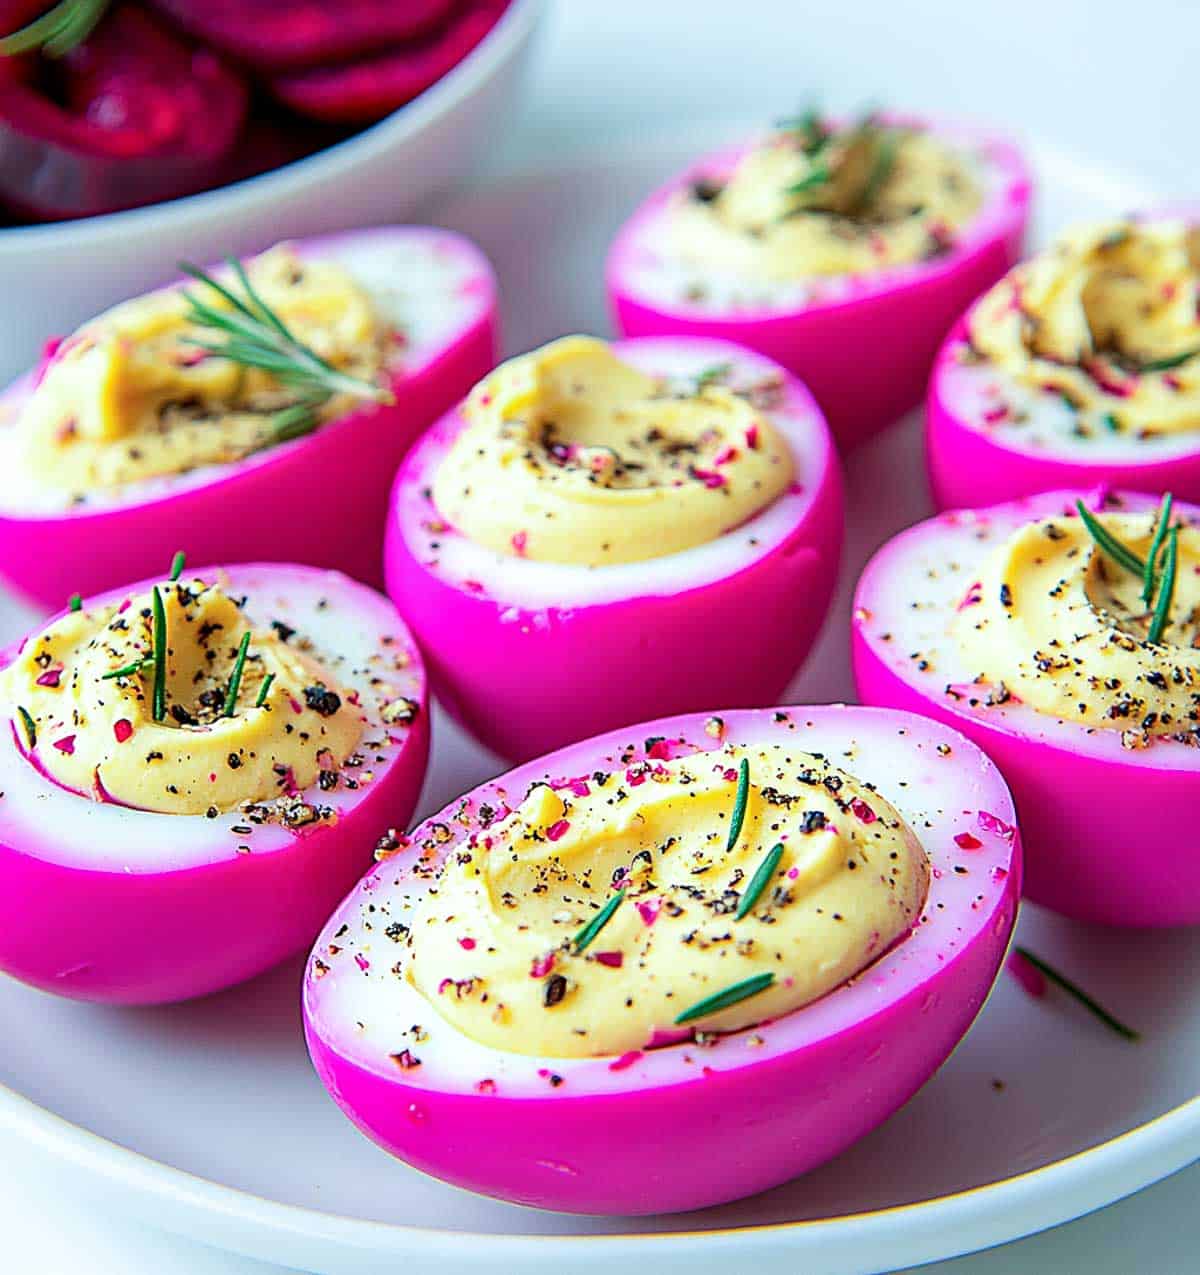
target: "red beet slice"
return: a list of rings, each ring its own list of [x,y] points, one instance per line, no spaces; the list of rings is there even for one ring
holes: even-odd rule
[[[212,53],[192,47],[140,8],[124,3],[113,7],[88,39],[56,64],[33,57],[0,60],[0,199],[20,214],[47,219],[87,216],[150,203],[199,190],[218,181],[246,118],[248,92],[245,83]]]
[[[357,57],[380,47],[420,37],[446,21],[455,7],[455,0],[151,0],[152,4],[198,40],[240,60],[257,71],[270,72],[294,71]]]
[[[447,24],[422,39],[395,45],[369,57],[274,78],[270,85],[280,100],[297,112],[322,120],[349,123],[372,123],[418,95],[455,67],[482,41],[506,9],[508,0],[466,0]]]

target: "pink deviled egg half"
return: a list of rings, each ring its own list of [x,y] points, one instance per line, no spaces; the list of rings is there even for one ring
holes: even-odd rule
[[[821,404],[840,447],[857,445],[919,403],[937,347],[961,310],[1019,259],[1029,214],[1032,179],[1018,150],[1011,142],[970,127],[888,114],[853,123],[810,114],[781,123],[768,136],[703,157],[650,196],[622,228],[610,252],[606,277],[617,330],[628,336],[662,334],[729,339],[763,352],[803,379]]]
[[[1155,497],[1102,490],[1046,493],[981,509],[950,511],[902,532],[881,548],[863,572],[854,602],[853,649],[856,680],[863,701],[920,713],[955,727],[985,750],[1006,777],[1018,805],[1026,854],[1026,892],[1032,900],[1082,920],[1130,927],[1200,924],[1200,846],[1188,815],[1200,801],[1200,655],[1196,642],[1200,597],[1200,509],[1176,502],[1167,512]],[[1157,575],[1146,601],[1144,565],[1153,555]],[[1088,519],[1117,556],[1100,547]]]
[[[986,505],[1043,491],[1108,484],[1120,489],[1158,493],[1169,490],[1184,499],[1200,502],[1200,237],[1195,209],[1178,209],[1095,222],[1071,228],[1052,246],[1014,269],[972,307],[950,334],[936,361],[927,402],[927,457],[933,497],[940,508]]]
[[[415,444],[397,476],[385,552],[387,588],[421,643],[440,699],[481,741],[507,759],[524,759],[624,723],[716,702],[746,707],[774,701],[803,661],[823,623],[836,577],[842,537],[842,493],[838,461],[822,415],[803,385],[771,360],[728,342],[690,338],[646,338],[613,343],[571,336],[504,364]]]
[[[389,226],[280,244],[245,262],[245,279],[227,264],[208,271],[213,283],[192,279],[123,303],[49,345],[40,366],[0,394],[0,458],[8,478],[0,495],[0,577],[37,604],[57,608],[72,591],[92,592],[152,573],[183,542],[197,561],[274,560],[337,568],[375,585],[381,581],[380,547],[388,487],[397,465],[413,438],[452,404],[495,362],[495,287],[491,267],[475,245],[448,230]],[[200,322],[183,298],[186,291],[227,326]]]
[[[82,601],[0,655],[0,792],[0,970],[44,990],[80,999],[127,1004],[168,1002],[209,993],[255,975],[310,943],[331,908],[366,870],[381,836],[407,823],[422,783],[429,741],[425,679],[418,650],[388,600],[338,573],[300,566],[260,563],[173,573]],[[157,659],[160,606],[164,654],[160,686]]]
[[[310,1053],[329,1092],[359,1129],[410,1165],[459,1186],[527,1205],[581,1213],[640,1214],[701,1208],[773,1187],[830,1159],[886,1119],[932,1075],[972,1024],[1002,963],[1017,912],[1021,855],[1010,796],[997,770],[976,747],[945,726],[906,713],[824,705],[673,717],[580,742],[476,788],[422,825],[343,902],[316,943],[304,979],[303,1012]]]

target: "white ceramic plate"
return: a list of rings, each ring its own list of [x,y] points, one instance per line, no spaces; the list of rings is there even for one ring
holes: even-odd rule
[[[936,1260],[1022,1236],[1115,1200],[1200,1157],[1200,933],[1118,933],[1092,929],[1028,908],[1021,919],[1020,939],[1068,972],[1145,1033],[1138,1046],[1120,1041],[1059,996],[1033,1001],[1009,979],[1002,980],[976,1027],[936,1078],[903,1110],[840,1159],[803,1179],[742,1203],[690,1215],[642,1219],[581,1219],[514,1208],[442,1186],[396,1163],[354,1131],[329,1101],[308,1065],[299,1030],[297,962],[229,993],[170,1009],[116,1011],[58,1001],[0,978],[0,1141],[9,1164],[20,1154],[49,1157],[59,1166],[64,1188],[208,1243],[326,1275],[462,1271],[583,1272],[652,1267],[660,1274],[725,1270],[863,1272]],[[609,235],[640,194],[705,144],[694,135],[487,186],[453,201],[439,219],[479,240],[496,262],[507,301],[509,344],[514,351],[572,329],[605,329],[598,265]],[[868,554],[888,533],[928,513],[917,423],[911,420],[850,458],[851,529],[841,597],[809,669],[792,688],[794,701],[848,698],[852,693],[846,645],[850,585]],[[1042,185],[1041,225],[1153,201],[1154,194],[1035,146]],[[427,811],[492,773],[494,762],[442,719],[422,806]],[[33,618],[0,604],[0,640]]]

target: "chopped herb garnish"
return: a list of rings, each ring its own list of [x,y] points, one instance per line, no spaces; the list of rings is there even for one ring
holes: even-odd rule
[[[226,259],[240,288],[241,295],[211,275],[189,263],[180,263],[180,269],[217,295],[230,309],[219,308],[185,291],[188,321],[222,336],[221,342],[186,338],[189,344],[245,367],[263,369],[297,393],[297,401],[275,412],[271,420],[273,441],[278,443],[303,436],[318,427],[320,410],[334,394],[343,393],[358,399],[379,403],[393,403],[393,395],[383,386],[343,373],[297,337],[255,289],[241,262],[231,257]]]
[[[814,164],[811,171],[803,178],[785,188],[785,194],[794,196],[808,193],[829,183],[832,178],[832,173],[827,163],[822,159],[818,159]]]
[[[87,39],[107,10],[110,0],[61,0],[61,2],[32,22],[0,40],[0,57],[8,57],[38,51],[51,58],[61,58]]]
[[[271,686],[275,678],[275,674],[269,671],[264,678],[260,686],[255,702],[255,707],[262,707],[265,702]]]
[[[153,656],[147,656],[129,663],[119,668],[101,674],[101,680],[108,680],[132,676],[138,673],[155,662]]]
[[[1115,415],[1111,413],[1105,413],[1101,418],[1103,423],[1109,431],[1115,433],[1120,432],[1121,427],[1119,421]]]
[[[1016,946],[1013,950],[1047,978],[1076,999],[1098,1019],[1119,1035],[1130,1041],[1140,1040],[1140,1033],[1126,1025],[1105,1009],[1079,987],[1043,960],[1024,947]]]
[[[732,367],[731,362],[723,362],[709,366],[698,372],[695,378],[695,385],[698,390],[704,388],[710,384],[721,379],[731,371]]]
[[[1112,536],[1084,505],[1082,499],[1077,499],[1076,504],[1080,516],[1096,544],[1115,562],[1139,577],[1144,577],[1146,570],[1146,563],[1132,550]]]
[[[676,1025],[682,1025],[721,1011],[744,1000],[759,994],[773,985],[775,977],[773,972],[765,972],[750,977],[697,1002],[677,1016],[674,1021]]]
[[[733,850],[741,833],[747,806],[749,786],[749,761],[743,757],[739,763],[734,806],[731,819],[726,849],[727,853]]]
[[[766,855],[755,872],[739,904],[735,914],[735,920],[741,920],[750,912],[777,869],[784,852],[784,846],[779,842]]]
[[[31,750],[36,747],[37,735],[36,726],[33,719],[27,710],[22,706],[18,706],[18,713],[22,721],[23,727],[26,734],[28,748]]]
[[[1146,562],[1142,595],[1142,601],[1149,605],[1154,595],[1156,563],[1168,530],[1173,498],[1173,494],[1168,492],[1163,497],[1158,520]]]
[[[1140,363],[1137,367],[1137,371],[1141,373],[1168,371],[1178,367],[1200,355],[1200,348],[1195,348],[1175,355]]]
[[[76,593],[71,595],[68,602],[68,608],[70,612],[78,612],[82,610],[82,599],[80,593]]]
[[[1159,642],[1168,623],[1177,577],[1178,543],[1179,526],[1170,529],[1165,552],[1163,574],[1159,590],[1159,594],[1147,635],[1147,641],[1155,645]]]
[[[223,717],[233,717],[242,679],[251,635],[248,630],[242,637],[238,648],[223,707]]]
[[[172,583],[178,581],[183,571],[186,561],[186,557],[183,550],[177,550],[173,556],[169,579]]]
[[[152,590],[153,626],[153,661],[154,669],[152,703],[152,717],[154,721],[163,721],[166,710],[166,649],[167,641],[165,612],[159,587],[155,585]]]
[[[581,954],[596,937],[613,916],[626,897],[626,891],[622,889],[613,895],[599,912],[577,932],[572,941],[572,947],[575,955]]]

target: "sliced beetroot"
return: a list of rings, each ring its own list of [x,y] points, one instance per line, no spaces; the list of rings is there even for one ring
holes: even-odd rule
[[[247,113],[248,91],[244,81],[210,52],[194,48],[145,11],[125,2],[114,7],[84,43],[55,64],[32,58],[0,60],[0,199],[21,213],[47,219],[93,215],[179,196],[217,183],[240,134]]]
[[[152,4],[192,36],[261,72],[293,71],[353,58],[387,45],[421,37],[449,19],[457,0],[151,0]]]
[[[350,123],[372,123],[418,95],[450,71],[483,40],[507,8],[508,0],[465,0],[447,23],[419,40],[398,43],[374,55],[347,62],[276,77],[270,84],[277,97],[292,109],[321,120]]]

